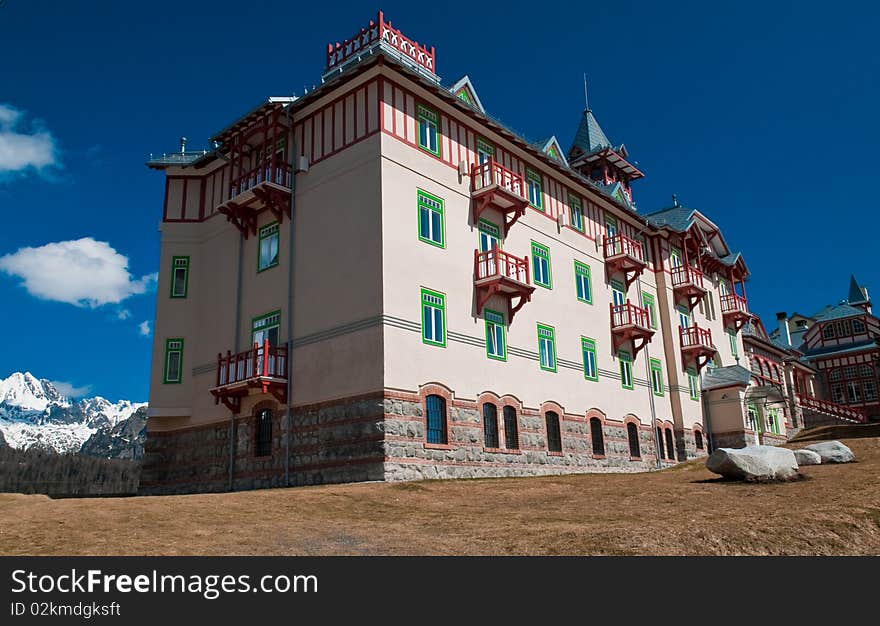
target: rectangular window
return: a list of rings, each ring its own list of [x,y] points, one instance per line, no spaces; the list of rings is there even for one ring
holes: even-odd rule
[[[279,259],[279,227],[277,222],[273,222],[259,230],[258,255],[258,272],[278,265]]]
[[[624,284],[616,280],[612,280],[610,284],[612,291],[612,301],[615,306],[619,306],[625,304],[625,288]]]
[[[664,383],[663,378],[662,365],[660,360],[651,358],[649,364],[650,362],[651,384],[654,395],[659,396],[664,396]]]
[[[605,220],[606,230],[606,235],[608,238],[615,237],[618,233],[618,228],[616,220],[612,217],[606,216]]]
[[[482,164],[486,162],[491,158],[494,158],[495,152],[494,146],[489,142],[481,138],[477,138],[477,149],[478,163]]]
[[[589,338],[581,337],[583,361],[584,375],[585,379],[593,381],[598,381],[598,376],[596,350],[596,346],[595,341]]]
[[[418,109],[419,141],[419,147],[439,157],[440,153],[438,134],[438,116],[436,112],[419,104]]]
[[[186,298],[188,290],[188,272],[190,256],[174,256],[172,259],[172,269],[170,298]]]
[[[486,330],[486,344],[487,356],[491,359],[506,361],[505,319],[501,313],[486,309],[484,315]]]
[[[480,252],[486,252],[493,249],[501,249],[501,245],[500,230],[499,226],[486,220],[480,219],[478,224],[479,238],[479,246]]]
[[[645,292],[642,292],[642,307],[648,311],[649,323],[652,329],[657,329],[657,322],[654,296]]]
[[[531,205],[537,209],[543,211],[542,182],[541,176],[532,170],[527,170],[527,176],[528,198]]]
[[[592,303],[591,271],[589,266],[578,261],[574,261],[574,267],[577,299],[582,302],[588,303]]]
[[[585,223],[581,199],[576,196],[569,194],[568,198],[570,210],[571,226],[576,230],[582,233],[585,231]]]
[[[422,337],[425,344],[446,347],[445,312],[445,295],[423,288],[421,292],[422,314]]]
[[[270,346],[279,346],[280,317],[280,311],[275,311],[252,319],[252,343],[262,346],[267,339]]]
[[[531,242],[532,262],[532,271],[535,284],[549,289],[552,288],[552,280],[550,262],[550,252],[548,247],[542,245],[533,241]]]
[[[632,359],[628,351],[618,351],[618,357],[620,369],[621,384],[624,389],[633,389]]]
[[[166,339],[165,352],[165,362],[163,380],[164,384],[178,383],[182,383],[182,366],[184,338],[170,338]]]
[[[698,379],[695,370],[692,368],[688,368],[687,371],[688,380],[689,392],[690,399],[695,400],[699,400],[699,388]]]
[[[680,306],[677,310],[679,317],[680,328],[689,328],[691,325],[691,318],[690,314],[686,308]]]
[[[418,189],[417,196],[419,227],[419,240],[440,247],[445,247],[445,236],[444,201],[440,198]]]
[[[731,355],[738,358],[738,348],[736,334],[728,331],[727,332],[729,340]]]
[[[537,330],[539,349],[540,367],[544,370],[553,372],[557,372],[555,337],[555,328],[538,323]]]
[[[670,250],[670,264],[673,269],[679,267],[683,266],[681,252],[677,248],[673,247]]]

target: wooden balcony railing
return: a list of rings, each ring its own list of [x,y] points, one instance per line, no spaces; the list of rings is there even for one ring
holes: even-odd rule
[[[606,259],[625,255],[633,258],[644,263],[644,253],[642,244],[623,235],[617,235],[604,238],[604,255]]]
[[[721,296],[721,307],[722,313],[738,313],[736,312],[748,313],[748,309],[747,302],[745,298],[737,294],[732,293]]]
[[[270,182],[289,189],[291,185],[291,168],[290,164],[283,162],[278,162],[274,163],[263,163],[237,177],[232,180],[230,188],[230,199],[251,189],[264,182]]]
[[[254,379],[263,378],[287,379],[287,346],[271,346],[266,339],[262,345],[255,343],[251,349],[235,354],[227,351],[226,355],[218,354],[218,365],[216,379],[216,387],[221,387]]]
[[[480,281],[488,278],[499,277],[505,277],[529,286],[529,266],[526,258],[520,258],[496,248],[483,252],[475,251],[474,270],[475,281]]]
[[[680,343],[682,351],[689,348],[707,346],[714,346],[710,329],[701,328],[696,325],[687,327],[680,327]]]
[[[687,287],[692,285],[700,288],[704,288],[703,278],[703,274],[699,269],[689,266],[679,266],[672,269],[672,284],[674,288]]]
[[[627,301],[625,304],[619,305],[610,304],[611,320],[612,330],[620,327],[633,326],[637,326],[643,328],[649,328],[650,322],[649,314],[647,309],[634,305]]]
[[[802,408],[809,409],[827,414],[843,420],[859,423],[863,423],[867,421],[866,415],[860,410],[833,402],[801,394],[795,394]]]
[[[473,164],[471,171],[471,191],[475,192],[495,184],[525,199],[526,192],[523,176],[497,163],[493,158],[490,158],[482,164]]]

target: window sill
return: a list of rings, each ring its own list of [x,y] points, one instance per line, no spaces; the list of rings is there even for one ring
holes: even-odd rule
[[[452,450],[453,446],[449,444],[435,444],[426,442],[422,445],[424,445],[424,449],[445,450]]]
[[[547,452],[548,456],[560,457],[564,457],[564,453],[560,451],[549,451]]]
[[[600,460],[602,460],[606,459],[606,455],[602,454],[594,454],[593,453],[592,458]]]
[[[635,456],[630,456],[629,459],[631,461],[642,461],[642,457],[641,456],[633,457]]]

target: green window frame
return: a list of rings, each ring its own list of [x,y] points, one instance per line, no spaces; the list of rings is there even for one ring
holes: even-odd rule
[[[485,309],[484,314],[486,333],[486,353],[488,358],[501,361],[507,361],[506,340],[506,326],[504,316],[499,312],[488,309]]]
[[[670,250],[670,267],[674,269],[675,268],[683,266],[682,256],[681,251],[677,248],[671,245]]]
[[[611,280],[610,285],[612,293],[612,303],[615,306],[619,306],[626,303],[626,288],[625,284],[616,280]]]
[[[736,334],[729,331],[725,331],[728,335],[731,353],[734,358],[739,357],[738,351],[738,347],[736,338]]]
[[[618,351],[618,358],[620,371],[621,385],[623,389],[632,390],[634,387],[633,377],[632,358],[629,352],[625,351]]]
[[[532,277],[535,284],[548,289],[552,289],[552,273],[551,266],[550,251],[548,247],[532,241],[531,243],[532,269]]]
[[[543,198],[542,179],[539,174],[530,169],[527,169],[526,174],[529,204],[540,211],[544,211],[543,204]]]
[[[539,352],[539,363],[542,370],[553,372],[557,372],[557,363],[555,335],[555,329],[551,326],[537,323],[537,332]]]
[[[281,310],[277,310],[252,318],[251,337],[251,342],[261,344],[260,337],[268,338],[271,346],[277,346],[280,342],[280,322]]]
[[[435,111],[423,105],[419,105],[417,109],[418,123],[418,144],[420,148],[440,158],[439,125],[439,116]]]
[[[646,292],[642,292],[642,307],[648,310],[650,327],[653,329],[657,329],[657,320],[656,315],[655,300],[653,295]]]
[[[462,87],[457,93],[456,96],[462,101],[468,104],[472,104],[470,96],[466,88]]]
[[[492,249],[493,245],[499,249],[502,249],[501,229],[497,224],[481,218],[478,223],[479,248],[482,253]]]
[[[170,298],[186,298],[188,293],[188,280],[190,256],[173,256],[172,260],[170,288]]]
[[[445,211],[443,199],[422,190],[417,190],[417,198],[419,233],[419,240],[441,248],[445,248]]]
[[[421,321],[422,341],[427,345],[446,347],[447,340],[446,335],[445,294],[428,289],[421,288],[421,304],[422,308]]]
[[[690,399],[695,401],[699,400],[699,385],[697,376],[695,371],[693,368],[689,368],[686,370],[688,378],[689,394]]]
[[[182,382],[184,338],[177,337],[166,339],[164,360],[163,381],[164,384],[179,384]]]
[[[579,261],[574,261],[574,267],[576,294],[577,300],[585,303],[592,304],[592,296],[591,271],[589,266]]]
[[[495,146],[490,142],[482,138],[477,137],[477,154],[480,165],[485,161],[483,157],[490,158],[494,158],[495,154]]]
[[[583,207],[581,199],[573,194],[569,194],[568,198],[570,210],[571,224],[573,228],[579,232],[584,233],[585,231],[585,223],[583,211]]]
[[[581,337],[581,344],[583,360],[584,379],[596,382],[598,381],[598,373],[596,347],[595,340],[585,337]]]
[[[664,384],[662,366],[661,360],[657,359],[651,358],[649,362],[651,377],[651,384],[654,395],[660,397],[664,396]]]
[[[266,225],[259,229],[257,269],[258,273],[279,265],[279,242],[280,238],[278,221]]]

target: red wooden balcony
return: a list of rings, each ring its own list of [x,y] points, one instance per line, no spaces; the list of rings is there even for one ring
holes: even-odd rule
[[[217,404],[222,403],[235,414],[239,412],[242,398],[248,396],[251,389],[257,389],[259,393],[270,393],[281,403],[286,403],[287,387],[287,346],[271,346],[267,340],[261,345],[255,343],[251,349],[235,354],[227,351],[226,355],[218,354],[218,361],[215,387],[210,390]]]
[[[858,409],[829,401],[816,398],[798,393],[796,397],[803,410],[810,410],[845,421],[855,423],[865,423],[868,419],[865,413]]]
[[[613,348],[615,352],[626,342],[632,342],[633,354],[633,360],[638,353],[651,339],[654,333],[650,326],[650,317],[647,309],[634,305],[628,301],[624,304],[618,305],[610,304],[611,325]]]
[[[496,248],[483,252],[475,250],[474,263],[474,284],[476,292],[477,314],[481,313],[489,298],[496,294],[505,298],[507,302],[508,323],[512,322],[514,315],[530,298],[535,289],[530,283],[528,262],[526,258],[520,258]],[[519,299],[513,304],[515,298]]]
[[[491,208],[500,211],[504,217],[505,233],[523,215],[528,204],[525,182],[523,176],[503,166],[490,157],[487,161],[481,164],[473,164],[470,171],[471,181],[471,195],[473,202],[473,221],[475,225],[484,211]]]
[[[616,272],[623,273],[627,288],[640,275],[647,265],[642,244],[623,235],[616,235],[604,238],[604,250],[606,277],[610,280],[611,275]]]
[[[689,266],[673,267],[672,274],[673,293],[677,301],[685,298],[691,311],[701,299],[705,296],[708,291],[704,286],[703,274],[699,269]]]
[[[263,210],[269,210],[281,224],[285,215],[290,216],[291,170],[290,164],[279,161],[263,163],[233,178],[229,188],[229,199],[216,209],[227,216],[227,221],[231,222],[241,231],[245,238],[250,234],[257,235],[257,214]]]
[[[685,368],[693,364],[698,372],[710,361],[717,351],[713,342],[710,329],[700,328],[697,324],[687,327],[680,327],[680,346]]]
[[[738,333],[739,329],[754,317],[748,310],[747,302],[745,298],[735,293],[732,293],[721,296],[721,308],[723,321],[726,326],[733,326]]]

